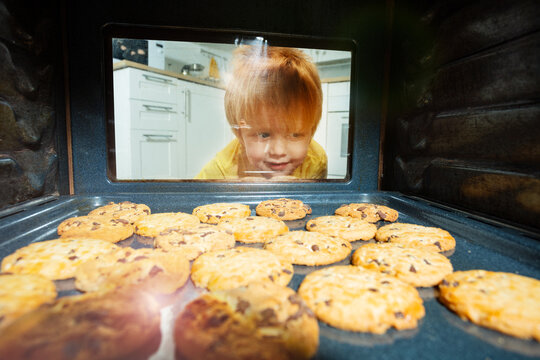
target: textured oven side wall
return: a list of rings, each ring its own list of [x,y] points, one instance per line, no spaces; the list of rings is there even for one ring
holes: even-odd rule
[[[425,1],[405,1],[395,0],[392,34],[388,117],[384,142],[384,169],[382,185],[383,190],[394,190],[424,198],[537,230],[540,226],[540,63],[540,4],[538,0]]]
[[[58,127],[64,123],[56,118],[63,118],[63,107],[60,101],[62,70],[58,65],[61,46],[58,16],[58,7],[55,1],[6,0],[0,2],[0,208],[41,196],[57,194],[59,190],[58,175],[60,165],[58,164],[59,148],[65,148],[57,143]]]

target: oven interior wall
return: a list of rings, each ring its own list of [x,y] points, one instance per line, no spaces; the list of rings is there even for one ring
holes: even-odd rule
[[[391,64],[388,118],[384,143],[384,171],[382,179],[382,190],[393,190],[427,199],[536,230],[540,229],[540,97],[540,2],[534,0],[468,1],[396,1],[392,26]]]
[[[35,198],[67,191],[68,178],[67,174],[66,147],[62,61],[61,25],[58,1],[17,1],[1,0],[0,5],[0,208]]]

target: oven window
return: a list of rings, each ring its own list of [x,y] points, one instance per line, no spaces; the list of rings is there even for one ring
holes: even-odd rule
[[[190,180],[265,181],[280,180],[291,181],[347,179],[350,160],[350,129],[351,65],[352,51],[308,47],[274,46],[261,36],[247,40],[236,38],[229,42],[210,42],[110,37],[109,41],[111,58],[105,60],[111,63],[112,96],[109,113],[109,173],[114,181]]]

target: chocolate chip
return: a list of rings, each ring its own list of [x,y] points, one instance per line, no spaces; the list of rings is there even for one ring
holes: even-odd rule
[[[325,303],[324,301],[325,305],[330,306],[332,302],[332,299],[328,299],[330,300],[326,300]]]
[[[301,299],[297,294],[293,294],[288,297],[289,302],[291,302],[293,304],[302,304],[302,300]]]
[[[432,265],[427,259],[423,259],[424,262],[428,265]]]
[[[281,211],[277,214],[279,217],[283,217],[285,215],[285,211]]]
[[[151,269],[148,276],[153,277],[162,272],[163,272],[163,269],[155,265],[151,268]]]
[[[79,258],[76,256],[71,256],[67,258],[70,260],[75,260]]]
[[[316,245],[312,245],[311,249],[314,251],[319,251],[319,247]]]
[[[378,212],[377,210],[377,216],[378,214],[380,218],[384,220],[387,218],[386,214],[379,210]]]
[[[403,313],[401,312],[396,312],[395,311],[394,316],[399,319],[403,319],[405,317]]]
[[[282,271],[287,274],[292,274],[292,272],[291,271],[287,269],[283,269]]]
[[[443,250],[442,249],[441,245],[439,241],[435,242],[434,245],[438,247],[439,250]]]
[[[378,292],[379,290],[375,288],[368,288],[369,291],[374,292]]]
[[[126,259],[124,258],[120,258],[122,259],[118,259],[117,262],[120,263],[126,263]]]
[[[224,323],[229,317],[229,315],[227,314],[223,314],[219,316],[214,316],[210,317],[206,323],[206,327],[217,327]]]
[[[411,265],[409,269],[410,272],[416,273],[417,272],[415,267],[413,266],[415,265]]]
[[[362,211],[366,209],[365,205],[364,207],[359,207],[355,209],[358,211]]]
[[[239,300],[236,307],[236,311],[242,314],[244,314],[246,309],[250,307],[250,303],[249,302],[242,299],[239,299]]]
[[[260,314],[261,314],[262,318],[259,322],[259,325],[265,326],[268,325],[275,325],[277,322],[277,316],[275,312],[272,308],[267,308],[263,310],[262,310]]]
[[[140,255],[142,256],[138,256],[134,258],[134,261],[138,261],[146,259],[148,259],[148,257],[146,256]]]
[[[316,224],[315,223],[311,223],[310,226],[310,228],[316,227]]]

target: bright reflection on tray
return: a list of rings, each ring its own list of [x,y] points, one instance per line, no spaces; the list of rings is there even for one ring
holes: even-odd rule
[[[154,39],[140,39],[112,36],[111,42],[112,66],[114,116],[113,127],[114,141],[109,140],[110,167],[117,180],[173,180],[186,179],[240,181],[291,181],[337,179],[346,179],[349,158],[349,122],[351,63],[352,54],[351,50],[335,50],[307,47],[271,46],[263,36],[248,41],[240,37],[227,43],[177,41]]]

